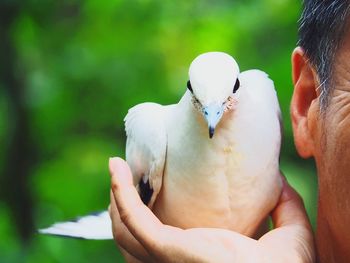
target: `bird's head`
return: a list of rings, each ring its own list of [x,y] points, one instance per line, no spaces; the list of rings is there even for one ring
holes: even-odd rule
[[[208,52],[200,55],[194,59],[190,66],[189,73],[189,80],[186,84],[192,95],[194,105],[203,115],[208,125],[209,131],[209,137],[212,138],[214,134],[216,126],[220,121],[225,111],[232,109],[234,101],[234,96],[240,85],[238,78],[239,72],[239,68],[235,60],[228,54],[221,52]]]

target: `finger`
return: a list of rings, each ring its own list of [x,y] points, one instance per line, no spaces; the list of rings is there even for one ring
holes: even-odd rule
[[[148,262],[143,259],[137,258],[128,253],[126,250],[121,247],[119,247],[119,249],[123,256],[125,260],[125,262],[130,263],[143,263]]]
[[[160,246],[159,242],[162,238],[162,230],[163,226],[156,216],[152,213],[150,209],[143,204],[132,182],[132,174],[126,162],[119,158],[111,158],[109,164],[110,171],[112,179],[112,190],[114,196],[121,220],[130,232],[142,245],[147,250],[153,251],[155,247]]]
[[[303,201],[299,195],[287,182],[283,177],[283,189],[278,203],[272,214],[272,218],[275,228],[259,239],[259,244],[270,257],[273,256],[270,260],[272,262],[314,262],[315,256],[314,242],[313,238],[312,229],[307,216]]]
[[[303,201],[299,194],[290,186],[284,177],[282,177],[283,182],[283,186],[281,195],[278,203],[276,207],[272,213],[272,218],[275,228],[293,224],[299,224],[304,225],[309,227],[310,225]]]
[[[109,211],[112,222],[113,235],[116,242],[125,258],[129,258],[126,262],[130,262],[130,257],[132,256],[145,262],[151,260],[150,256],[147,252],[143,247],[134,237],[128,230],[121,220],[119,214],[114,198],[112,190],[110,195],[111,203],[109,207]]]

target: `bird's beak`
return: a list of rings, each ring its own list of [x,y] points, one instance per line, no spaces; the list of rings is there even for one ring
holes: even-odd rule
[[[212,104],[208,106],[203,108],[203,113],[208,125],[209,131],[209,137],[212,138],[214,134],[215,130],[215,129],[221,118],[223,114],[224,110],[224,106],[219,104]]]

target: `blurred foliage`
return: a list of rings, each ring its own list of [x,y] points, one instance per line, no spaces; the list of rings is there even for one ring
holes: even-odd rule
[[[288,0],[202,1],[138,0],[65,0],[61,1],[45,0],[30,0],[20,1],[0,0],[0,40],[3,52],[0,62],[2,75],[0,82],[0,146],[1,183],[0,202],[0,262],[117,262],[123,262],[117,249],[112,241],[86,241],[65,239],[34,235],[26,236],[26,229],[31,230],[107,207],[109,200],[109,177],[107,168],[108,156],[124,156],[125,135],[123,125],[123,118],[131,106],[146,101],[158,102],[163,104],[176,103],[184,92],[188,75],[187,71],[190,63],[198,54],[208,51],[224,51],[233,55],[239,63],[242,70],[257,68],[266,71],[275,82],[284,118],[285,137],[281,159],[281,167],[291,183],[303,195],[311,220],[315,224],[317,184],[313,163],[300,160],[294,150],[289,114],[289,104],[292,92],[290,56],[296,42],[297,22],[300,11],[300,1]],[[20,176],[11,168],[20,166],[27,163]],[[26,206],[30,206],[28,212],[22,211]]]

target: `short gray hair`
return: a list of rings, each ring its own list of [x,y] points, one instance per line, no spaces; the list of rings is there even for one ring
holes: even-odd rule
[[[299,38],[298,45],[302,47],[311,63],[315,68],[319,77],[321,93],[320,100],[321,110],[323,110],[327,107],[333,79],[333,65],[338,50],[342,42],[349,14],[349,5],[348,0],[303,0],[303,11],[299,23]]]

